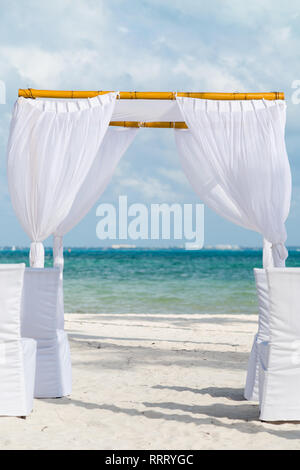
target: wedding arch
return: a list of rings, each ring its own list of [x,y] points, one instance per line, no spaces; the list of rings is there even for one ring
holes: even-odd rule
[[[54,265],[63,268],[63,236],[69,231],[84,217],[99,198],[109,182],[120,159],[135,137],[140,128],[173,128],[182,167],[192,186],[203,202],[220,215],[236,224],[262,234],[264,240],[263,251],[263,266],[283,266],[287,257],[285,221],[289,212],[291,193],[291,176],[284,138],[286,114],[286,106],[283,92],[253,93],[115,92],[101,91],[58,91],[21,89],[13,113],[8,149],[8,183],[13,206],[22,227],[31,239],[30,256],[30,266],[35,267],[44,267],[44,250],[42,241],[53,234]]]
[[[64,330],[63,277],[63,236],[78,224],[94,205],[109,183],[119,161],[142,127],[173,129],[182,168],[195,191],[203,202],[221,216],[240,226],[261,233],[263,240],[263,267],[283,267],[288,254],[285,244],[287,236],[285,222],[289,212],[291,196],[291,174],[285,143],[286,106],[283,93],[180,93],[84,91],[54,91],[29,89],[20,91],[13,112],[8,145],[7,164],[9,190],[14,210],[23,228],[31,240],[30,251],[30,268],[25,270],[23,301],[23,334],[37,340],[37,369],[35,379],[35,397],[56,397],[71,394],[71,364],[68,340]],[[254,339],[250,362],[245,396],[253,396],[257,366],[256,343]],[[53,249],[54,269],[44,269],[44,240],[53,234]]]

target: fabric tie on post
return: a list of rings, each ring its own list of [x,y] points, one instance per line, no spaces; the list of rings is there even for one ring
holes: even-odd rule
[[[272,251],[274,263],[274,267],[285,267],[285,260],[287,259],[288,255],[288,251],[285,246],[286,245],[282,242],[278,242],[280,243],[273,243],[272,246]]]
[[[288,251],[285,246],[284,242],[272,243],[268,241],[269,240],[264,239],[263,246],[263,268],[280,267],[285,267],[285,261],[288,256]]]
[[[39,242],[32,242],[30,246],[30,266],[34,268],[44,268],[44,248],[43,243]]]

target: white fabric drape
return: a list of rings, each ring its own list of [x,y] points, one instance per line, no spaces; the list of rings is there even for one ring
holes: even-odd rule
[[[47,101],[19,98],[15,106],[12,119],[8,149],[8,163],[7,167],[9,188],[13,206],[19,220],[31,240],[30,261],[32,267],[44,267],[44,252],[42,241],[52,234],[66,217],[94,161],[110,121],[113,111],[117,93],[110,93],[90,99],[71,102]]]
[[[138,131],[138,128],[129,128],[109,127],[106,133],[92,165],[80,189],[77,194],[72,206],[69,212],[65,218],[56,229],[54,235],[57,237],[62,237],[80,222],[83,218],[90,210],[97,201],[108,185],[121,158],[134,139]],[[61,245],[57,242],[57,248]]]
[[[97,201],[108,185],[121,158],[134,139],[138,131],[138,128],[126,128],[110,127],[107,131],[88,174],[78,193],[68,214],[55,231],[54,235],[53,250],[54,266],[59,267],[63,270],[63,236],[79,223],[90,210]]]
[[[177,101],[183,117],[188,126],[189,130],[175,130],[175,136],[183,169],[193,187],[205,204],[227,219],[241,226],[261,233],[264,238],[264,266],[283,266],[288,253],[285,247],[286,236],[285,221],[289,212],[291,193],[291,175],[284,137],[286,114],[286,104],[282,101],[267,102],[263,100],[227,102],[222,102],[178,97]]]
[[[54,266],[59,268],[61,272],[58,299],[58,316],[63,322],[64,312],[63,281],[63,269],[64,265],[63,248],[63,236],[79,223],[90,210],[97,201],[108,185],[121,158],[134,139],[138,131],[136,128],[124,128],[113,127],[108,128],[96,157],[85,180],[80,189],[67,216],[57,228],[54,234],[53,247],[53,258]]]
[[[110,121],[129,121],[152,122],[158,121],[161,122],[167,122],[182,121],[182,116],[175,100],[145,99],[121,99],[116,101],[113,113]],[[45,98],[38,98],[36,101],[43,102]],[[64,100],[60,99],[59,102],[66,102],[70,103],[70,100]]]
[[[154,100],[150,99],[146,100],[140,99],[116,100],[116,103],[112,117],[112,121],[132,121],[153,122],[157,121],[161,122],[166,121],[182,121],[181,113],[175,100]]]

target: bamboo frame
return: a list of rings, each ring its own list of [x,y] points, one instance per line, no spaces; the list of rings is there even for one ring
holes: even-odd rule
[[[110,126],[128,127],[137,128],[143,127],[148,128],[169,128],[182,129],[186,129],[188,128],[185,122],[147,122],[127,121],[110,121]]]
[[[200,92],[119,92],[118,97],[120,99],[168,100],[175,100],[176,96],[202,99],[215,100],[258,100],[262,99],[269,100],[284,100],[284,92],[250,93],[222,93]],[[19,89],[18,96],[26,98],[46,98],[69,99],[75,99],[90,98],[108,93],[111,91],[77,91],[55,90],[40,90],[29,88],[27,89]],[[187,129],[185,122],[147,122],[125,121],[111,121],[109,126],[117,126],[137,128],[139,127],[154,128],[166,128]]]
[[[273,100],[284,100],[284,92],[250,93],[222,93],[200,92],[119,92],[119,99],[140,99],[171,100],[177,99],[175,96],[217,100],[254,100],[258,99]],[[19,89],[19,97],[30,98],[52,98],[71,99],[90,98],[108,93],[111,91],[76,91],[54,90],[40,90],[30,88],[26,89]]]

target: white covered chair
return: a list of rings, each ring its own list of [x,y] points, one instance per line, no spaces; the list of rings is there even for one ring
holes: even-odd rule
[[[21,337],[21,303],[25,264],[1,264],[0,267],[0,416],[27,416],[33,410],[33,400],[36,362],[36,343],[33,339]]]
[[[254,273],[256,284],[256,288],[258,300],[258,308],[259,314],[258,327],[258,331],[254,338],[252,347],[248,363],[248,369],[244,393],[244,397],[248,400],[253,401],[259,401],[259,367],[258,344],[269,340],[269,302],[267,278],[265,269],[254,269]]]
[[[259,391],[260,419],[264,421],[300,421],[300,268],[271,268],[266,270],[268,285],[270,318],[269,316],[270,337],[269,341],[264,341],[258,344],[258,352],[260,363]]]
[[[37,340],[37,360],[34,396],[38,398],[53,398],[65,396],[70,394],[72,386],[70,349],[66,332],[62,329],[63,321],[60,317],[62,313],[59,304],[60,270],[57,268],[26,268],[25,272],[24,281],[22,313],[22,335],[29,336]]]

